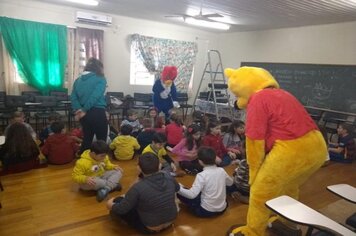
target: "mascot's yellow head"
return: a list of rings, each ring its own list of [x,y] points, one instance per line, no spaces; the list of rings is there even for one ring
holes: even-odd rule
[[[275,88],[279,88],[279,84],[268,71],[262,68],[254,67],[242,67],[238,69],[233,69],[229,68],[225,69],[225,74],[228,78],[228,86],[230,90],[237,98],[237,106],[241,109],[246,108],[249,100],[252,95],[257,92],[263,89],[268,87]]]

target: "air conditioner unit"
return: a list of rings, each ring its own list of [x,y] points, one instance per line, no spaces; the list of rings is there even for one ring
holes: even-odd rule
[[[107,15],[102,15],[78,11],[76,13],[76,22],[83,23],[95,24],[100,25],[111,25],[112,23],[112,17]]]

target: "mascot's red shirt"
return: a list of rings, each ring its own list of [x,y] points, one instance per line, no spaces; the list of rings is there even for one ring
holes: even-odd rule
[[[300,137],[312,130],[316,130],[318,129],[315,123],[310,116],[296,98],[289,93],[281,89],[274,89],[264,89],[252,95],[249,100],[247,108],[246,127],[246,136],[252,140],[265,140],[266,152],[268,152],[272,149],[273,145],[276,140],[292,140]]]

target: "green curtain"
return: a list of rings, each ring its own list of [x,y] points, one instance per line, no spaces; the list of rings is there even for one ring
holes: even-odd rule
[[[50,90],[62,90],[65,76],[65,71],[67,60],[67,28],[66,26],[20,20],[4,17],[0,17],[0,29],[6,47],[12,59],[17,66],[20,75],[25,83],[37,89],[44,95],[48,94]]]

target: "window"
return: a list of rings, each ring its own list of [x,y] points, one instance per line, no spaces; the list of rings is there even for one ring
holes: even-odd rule
[[[143,63],[142,59],[136,54],[136,45],[135,43],[131,43],[131,47],[130,68],[130,84],[133,85],[153,85],[155,77],[154,74],[150,73],[147,69]]]
[[[15,76],[14,81],[19,84],[24,84],[24,82],[19,72],[18,67],[18,66],[15,60],[13,60],[13,64],[15,69]]]

